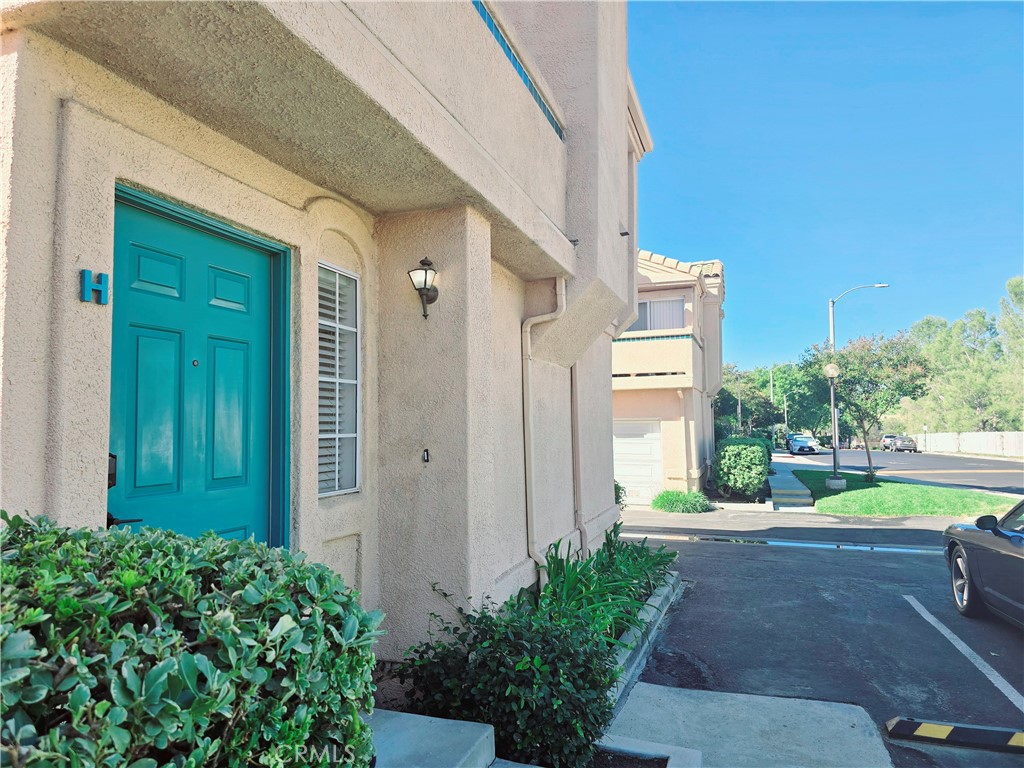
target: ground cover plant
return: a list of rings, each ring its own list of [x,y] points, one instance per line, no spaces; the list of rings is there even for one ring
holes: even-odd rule
[[[705,495],[700,491],[691,491],[687,492],[675,490],[665,490],[658,494],[651,502],[651,508],[658,510],[673,513],[691,514],[711,511],[714,507]]]
[[[877,478],[872,482],[865,480],[863,474],[841,473],[848,483],[845,491],[834,491],[825,487],[825,482],[832,472],[813,470],[794,470],[794,474],[810,490],[815,502],[815,511],[836,515],[889,517],[926,516],[976,517],[987,514],[1003,515],[1012,505],[1014,499],[978,491],[916,484]]]
[[[614,481],[614,492],[615,504],[623,511],[627,506],[625,502],[626,488],[617,481]]]
[[[500,605],[484,605],[480,610],[458,607],[455,622],[434,616],[437,629],[431,639],[410,649],[398,671],[399,680],[408,686],[406,694],[408,709],[424,714],[493,724],[498,756],[519,762],[559,767],[587,766],[594,753],[594,744],[610,723],[613,704],[608,694],[619,673],[615,662],[619,636],[628,628],[640,625],[637,615],[645,600],[664,580],[676,555],[663,547],[651,550],[646,541],[628,542],[620,538],[621,523],[607,533],[604,547],[586,558],[570,554],[557,542],[547,550],[547,583],[536,593],[525,590]]]
[[[725,495],[736,495],[752,498],[760,493],[768,476],[771,459],[771,451],[769,441],[757,438],[740,438],[732,437],[719,442],[712,471],[712,484]]]
[[[195,540],[165,530],[68,530],[44,520],[8,519],[0,532],[0,654],[2,658],[2,703],[0,709],[3,765],[17,766],[129,766],[135,768],[264,765],[369,765],[372,754],[371,735],[358,713],[372,710],[373,647],[382,615],[365,612],[335,572],[281,549],[208,535]]]

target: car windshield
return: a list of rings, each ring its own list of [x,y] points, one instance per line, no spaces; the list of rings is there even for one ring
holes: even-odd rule
[[[1009,530],[1024,532],[1024,502],[1017,505],[1004,519],[1001,524],[1002,528]]]

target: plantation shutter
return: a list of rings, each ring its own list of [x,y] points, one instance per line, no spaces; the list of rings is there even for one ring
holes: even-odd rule
[[[667,330],[680,329],[684,327],[684,302],[681,298],[677,299],[653,301],[649,303],[649,330]]]
[[[318,269],[319,401],[318,490],[320,495],[356,490],[358,486],[358,445],[359,357],[357,279],[321,264]]]
[[[640,301],[638,305],[638,319],[626,330],[633,331],[673,330],[683,328],[685,324],[685,316],[684,311],[685,305],[684,298]]]

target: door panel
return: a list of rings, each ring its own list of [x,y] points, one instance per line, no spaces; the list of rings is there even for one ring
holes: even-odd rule
[[[128,330],[135,353],[129,370],[133,372],[130,398],[135,404],[134,420],[137,427],[130,436],[134,468],[133,482],[126,492],[132,496],[160,493],[176,492],[180,490],[182,372],[181,367],[181,333],[146,327],[132,326]]]
[[[115,211],[112,383],[110,451],[118,457],[118,479],[108,495],[108,512],[119,519],[141,518],[144,525],[169,528],[191,536],[211,529],[228,537],[269,539],[271,472],[272,275],[270,255],[257,249],[118,200]]]
[[[613,430],[613,444],[615,478],[625,489],[627,503],[646,506],[663,487],[662,455],[660,422],[623,421],[614,421]]]
[[[250,390],[249,350],[247,344],[212,338],[209,343],[210,377],[208,399],[209,407],[207,433],[210,437],[210,450],[208,454],[208,487],[222,487],[246,482],[248,438],[248,394]]]

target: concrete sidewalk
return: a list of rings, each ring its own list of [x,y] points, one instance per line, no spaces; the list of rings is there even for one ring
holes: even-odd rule
[[[807,487],[797,479],[789,465],[774,458],[771,466],[776,474],[768,476],[768,482],[771,489],[771,499],[776,510],[783,506],[790,507],[814,507],[814,502],[811,493]]]
[[[694,690],[638,683],[608,733],[687,747],[702,752],[704,768],[776,768],[795,766],[821,768],[891,768],[892,763],[879,730],[863,708],[855,705],[800,699]]]

